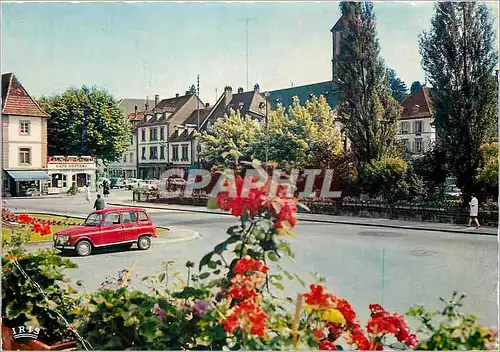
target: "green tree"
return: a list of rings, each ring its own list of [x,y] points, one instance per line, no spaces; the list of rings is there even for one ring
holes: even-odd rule
[[[400,79],[397,75],[396,71],[393,69],[387,68],[386,71],[387,78],[389,87],[393,98],[401,104],[404,99],[408,93],[408,89],[404,81]]]
[[[443,187],[447,178],[449,175],[449,168],[446,162],[448,160],[445,148],[440,142],[436,143],[420,157],[413,161],[413,166],[417,175],[422,178],[423,182],[424,195],[427,200],[437,200],[443,197],[444,188]]]
[[[498,143],[488,143],[483,145],[481,149],[482,159],[479,167],[477,171],[477,180],[482,190],[492,196],[497,197],[498,195],[498,171],[499,167],[498,154]]]
[[[130,142],[131,128],[121,109],[117,107],[117,102],[106,90],[95,87],[88,87],[84,86],[80,89],[70,88],[60,95],[40,98],[40,102],[43,107],[50,115],[47,128],[48,136],[48,155],[91,155],[101,159],[105,162],[118,160],[126,150]]]
[[[340,6],[345,25],[345,29],[341,38],[340,51],[336,65],[336,82],[342,94],[342,98],[338,113],[339,117],[345,122],[351,144],[351,148],[357,160],[357,169],[361,170],[364,164],[368,164],[373,160],[377,160],[394,152],[395,146],[396,123],[401,111],[399,103],[391,96],[385,76],[385,66],[379,54],[380,49],[377,37],[373,4],[369,2],[342,2]]]
[[[493,135],[496,119],[497,87],[494,71],[498,60],[493,44],[495,39],[492,15],[487,5],[474,2],[440,2],[435,5],[435,10],[429,31],[424,31],[420,37],[420,52],[422,56],[422,65],[432,86],[431,96],[435,110],[435,120],[438,136],[443,142],[447,149],[448,162],[466,199],[475,187],[475,173],[481,161],[481,146]]]
[[[249,118],[243,118],[239,111],[235,111],[231,109],[229,116],[227,114],[216,121],[214,131],[211,133],[204,132],[198,135],[202,144],[202,150],[199,156],[219,166],[227,163],[234,164],[234,156],[230,157],[224,158],[224,153],[232,151],[239,155],[239,158],[243,160],[252,160],[254,151],[253,149],[255,144],[259,139],[263,139],[263,133],[259,121]]]
[[[332,111],[324,97],[313,97],[304,104],[300,106],[300,102],[296,96],[286,114],[281,106],[275,111],[269,112],[269,138],[258,141],[255,146],[256,157],[260,160],[266,160],[266,149],[268,145],[268,160],[278,163],[284,169],[305,167],[328,168],[332,166],[336,159],[342,152],[343,148],[340,131],[335,125]],[[265,130],[265,120],[261,128]]]
[[[410,89],[410,93],[412,94],[421,90],[422,88],[422,83],[421,85],[420,81],[414,81],[411,85]]]

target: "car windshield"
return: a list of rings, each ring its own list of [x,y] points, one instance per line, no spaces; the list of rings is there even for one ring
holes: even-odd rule
[[[85,222],[85,226],[96,226],[100,224],[102,220],[102,214],[96,213],[94,213],[89,215]]]

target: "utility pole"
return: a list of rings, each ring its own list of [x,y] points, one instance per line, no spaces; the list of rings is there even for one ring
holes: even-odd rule
[[[200,100],[200,95],[199,97],[200,91],[200,84],[199,73],[197,76],[197,132],[200,133],[200,104],[199,106]],[[196,138],[195,141],[197,141],[196,152],[197,162],[199,168],[200,166],[200,160],[199,156],[200,148],[198,147],[199,145],[199,138]]]
[[[245,50],[246,64],[246,89],[248,92],[249,88],[249,42],[249,38],[248,25],[250,21],[255,20],[252,18],[245,18],[245,44],[246,52]]]

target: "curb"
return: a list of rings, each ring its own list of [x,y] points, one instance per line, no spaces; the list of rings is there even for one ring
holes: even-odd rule
[[[461,234],[470,234],[486,236],[498,236],[498,233],[495,234],[480,232],[480,230],[475,231],[467,230],[444,229],[432,228],[433,227],[426,228],[412,227],[401,225],[379,224],[364,223],[360,222],[361,223],[347,221],[337,220],[306,219],[302,218],[298,214],[298,220],[303,222],[326,223],[349,225],[358,226],[374,227],[398,229],[402,229],[419,231],[439,232]],[[134,206],[146,209],[154,209],[186,212],[201,213],[231,216],[231,214],[223,212],[219,212],[189,209],[180,209],[163,207],[144,205],[146,206],[120,203],[108,203],[109,205],[120,206]]]
[[[183,229],[179,229],[178,231],[188,231],[193,233],[190,236],[183,238],[161,240],[157,238],[153,241],[157,243],[168,244],[174,244],[191,242],[204,237],[199,233],[195,231]],[[169,229],[169,231],[174,232],[176,231],[174,229],[173,231]]]

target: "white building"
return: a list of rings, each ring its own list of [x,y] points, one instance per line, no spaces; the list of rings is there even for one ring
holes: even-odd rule
[[[429,96],[429,88],[423,87],[422,89],[409,95],[402,103],[403,111],[398,123],[397,139],[401,140],[406,146],[409,153],[415,156],[421,155],[432,146],[436,139],[436,131],[433,123],[434,121],[432,103]]]
[[[137,178],[138,162],[137,158],[138,150],[136,128],[135,126],[137,122],[142,121],[144,113],[139,111],[148,110],[148,103],[147,99],[130,99],[122,99],[118,102],[118,106],[123,112],[130,122],[131,136],[131,142],[126,151],[122,155],[119,160],[108,164],[106,170],[106,176],[110,177],[133,178]]]
[[[47,121],[48,115],[27,92],[17,79],[12,73],[2,74],[2,181],[3,196],[28,196],[46,193],[48,176],[46,167],[47,157]]]
[[[65,193],[74,185],[80,189],[87,185],[92,189],[96,189],[96,181],[97,161],[95,157],[85,156],[54,156],[48,158],[47,167],[50,178],[50,184],[47,193],[52,194]]]

